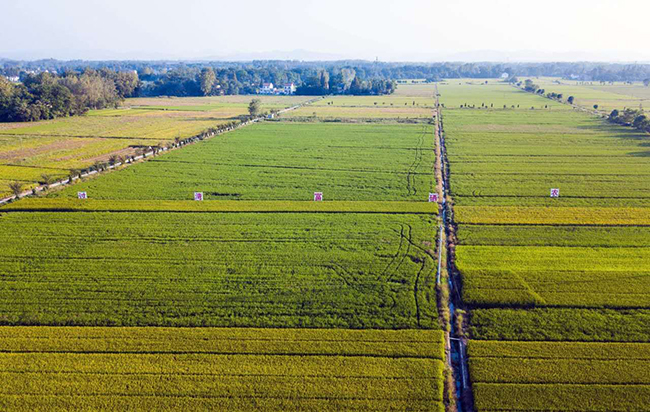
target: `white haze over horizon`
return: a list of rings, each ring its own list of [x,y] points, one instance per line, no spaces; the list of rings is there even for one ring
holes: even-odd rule
[[[398,1],[380,0],[281,0],[277,1],[169,0],[29,0],[2,0],[0,7],[0,57],[29,60],[43,58],[99,60],[115,59],[162,60],[220,60],[283,59],[314,60],[359,59],[390,61],[620,61],[650,61],[646,45],[650,36],[650,0],[402,0]]]

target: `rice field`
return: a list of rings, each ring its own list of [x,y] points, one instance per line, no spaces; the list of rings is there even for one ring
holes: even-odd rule
[[[190,200],[196,190],[203,192],[206,200],[312,200],[314,192],[321,191],[326,201],[426,201],[429,192],[434,186],[433,168],[434,156],[433,127],[426,124],[414,125],[265,122],[247,127],[205,142],[154,158],[144,163],[132,166],[118,173],[111,173],[101,179],[93,179],[52,195],[71,198],[80,190],[87,191],[90,198],[108,200]]]
[[[110,155],[130,156],[135,154],[137,148],[168,144],[177,138],[182,139],[197,135],[205,130],[233,121],[248,113],[247,106],[251,96],[223,96],[208,98],[166,98],[126,99],[125,108],[90,111],[87,115],[32,123],[0,124],[0,181],[0,196],[9,195],[8,183],[16,181],[23,183],[26,189],[36,185],[42,179],[41,175],[46,174],[54,179],[67,176],[72,169],[83,169],[98,161],[106,161]],[[262,110],[280,109],[307,101],[307,97],[279,96],[263,99]],[[41,172],[35,177],[32,168],[48,168],[47,172]]]
[[[628,343],[573,343],[473,341],[469,344],[470,367],[477,404],[477,410],[498,410],[525,411],[538,409],[572,411],[620,411],[641,410],[650,403],[650,344]]]
[[[4,410],[114,410],[137,409],[170,410],[174,409],[281,410],[394,410],[443,411],[442,397],[443,337],[441,332],[417,330],[385,331],[307,330],[302,329],[204,328],[0,327],[0,376],[4,377],[0,395],[0,407]]]
[[[594,105],[598,105],[598,111],[604,114],[609,114],[613,109],[623,110],[627,108],[637,109],[641,107],[650,108],[650,88],[643,85],[642,82],[635,82],[631,84],[620,82],[609,83],[591,82],[583,82],[572,80],[543,78],[533,80],[548,92],[562,93],[565,100],[570,96],[574,96],[574,104],[592,109]]]
[[[489,111],[488,115],[498,110],[505,110],[509,113],[514,110],[519,111],[566,111],[571,109],[567,106],[560,103],[540,98],[530,93],[515,89],[511,85],[494,80],[466,79],[450,79],[439,84],[440,101],[446,109],[458,109],[462,107],[466,110],[480,110]],[[447,115],[454,112],[453,110],[444,110]]]
[[[433,112],[435,88],[431,85],[400,85],[395,94],[384,96],[329,96],[310,105],[282,115],[280,119],[337,122],[377,122],[388,123],[423,122],[428,123],[432,116]]]
[[[514,410],[619,411],[645,411],[650,398],[643,354],[650,339],[650,203],[648,135],[608,124],[604,120],[506,85],[451,84],[440,86],[453,201],[457,228],[456,265],[462,277],[462,299],[469,308],[469,366],[476,411]],[[479,102],[500,101],[492,109]],[[559,189],[559,198],[550,197],[553,188]],[[475,108],[460,107],[466,101]],[[546,91],[561,92],[548,85]]]
[[[435,216],[401,214],[313,213],[177,212],[15,212],[2,213],[0,220],[3,248],[0,260],[0,325],[218,326],[381,328],[435,328],[437,324],[434,284],[435,263],[433,249]]]
[[[367,107],[341,106],[353,122],[330,122],[325,119],[263,122],[91,178],[45,196],[24,199],[0,208],[0,380],[0,410],[183,410],[187,409],[268,410],[398,410],[443,411],[444,338],[435,300],[437,205],[426,200],[435,183],[433,126],[427,121],[409,124],[366,118]],[[175,137],[174,122],[188,126],[203,121],[217,122],[244,111],[251,96],[201,99],[137,99],[126,101],[129,107],[90,113],[76,123],[33,125],[31,130],[0,128],[15,135],[55,139],[74,133],[101,134],[105,142],[154,141],[165,136]],[[263,104],[277,108],[299,102],[301,98],[263,97]],[[324,202],[313,202],[314,191],[323,191]],[[192,201],[195,191],[204,193],[204,201]],[[88,200],[76,199],[78,190],[88,192]]]

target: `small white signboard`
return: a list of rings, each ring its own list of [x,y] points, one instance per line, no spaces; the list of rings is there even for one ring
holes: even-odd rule
[[[552,188],[550,191],[550,197],[553,198],[559,198],[560,189],[558,188]]]
[[[87,192],[83,191],[84,192],[78,192],[78,199],[87,199]]]
[[[203,201],[203,192],[194,192],[194,200],[197,201]]]
[[[436,193],[429,193],[428,201],[431,202],[438,202],[438,194]]]
[[[323,199],[323,193],[321,192],[314,192],[314,201],[322,201]]]

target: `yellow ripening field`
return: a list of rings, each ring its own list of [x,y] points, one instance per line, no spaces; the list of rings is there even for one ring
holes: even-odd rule
[[[624,225],[628,226],[643,225],[650,225],[650,208],[635,208],[631,207],[625,208],[599,207],[566,207],[504,206],[457,206],[455,209],[457,222],[465,224],[514,224],[537,225]]]
[[[220,96],[216,97],[167,98],[141,98],[127,99],[121,109],[90,110],[86,115],[37,122],[0,124],[0,197],[10,194],[8,183],[21,182],[26,190],[45,180],[43,174],[53,179],[67,176],[71,169],[83,169],[98,161],[106,161],[111,155],[128,156],[135,154],[137,148],[166,144],[177,138],[183,139],[197,135],[206,130],[238,119],[247,113],[251,96]],[[263,110],[280,109],[307,101],[308,97],[286,96],[260,96]]]
[[[4,384],[0,387],[0,409],[7,411],[108,410],[142,409],[151,410],[190,410],[269,411],[317,410],[326,411],[351,410],[392,410],[443,411],[442,396],[443,336],[441,331],[409,330],[393,331],[205,328],[0,327],[0,376]]]

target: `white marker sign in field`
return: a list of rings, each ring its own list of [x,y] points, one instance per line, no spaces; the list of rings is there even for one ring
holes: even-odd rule
[[[550,197],[553,198],[559,198],[560,189],[558,188],[552,188],[550,191]]]
[[[197,201],[203,201],[203,192],[194,192],[194,200]]]
[[[431,202],[438,202],[438,194],[436,193],[429,193],[429,196],[428,201]]]
[[[322,201],[323,199],[323,193],[321,192],[314,192],[314,201]]]
[[[87,192],[83,191],[85,192],[78,192],[78,199],[87,199]]]

